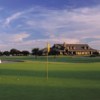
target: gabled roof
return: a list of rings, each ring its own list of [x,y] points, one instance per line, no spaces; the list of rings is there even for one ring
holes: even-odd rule
[[[69,51],[74,51],[78,50],[83,51],[81,50],[85,50],[89,51],[87,50],[96,51],[98,50],[92,49],[91,46],[90,48],[88,44],[54,44],[53,48],[54,47],[60,49],[64,47],[67,49],[71,50]]]

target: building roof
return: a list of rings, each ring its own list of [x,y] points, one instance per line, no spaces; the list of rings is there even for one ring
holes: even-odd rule
[[[87,44],[67,44],[63,43],[65,44],[54,44],[54,46],[52,46],[61,50],[62,49],[66,49],[72,51],[77,51],[75,50],[81,51],[85,51],[83,50],[90,51],[98,51],[92,48]]]

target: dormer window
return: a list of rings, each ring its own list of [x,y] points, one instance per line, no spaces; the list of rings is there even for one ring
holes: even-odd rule
[[[85,50],[89,49],[88,48],[88,46],[83,46],[82,48]]]
[[[86,48],[87,49],[89,49],[88,45]]]
[[[74,50],[77,48],[73,47]]]
[[[72,49],[75,50],[75,48],[76,47],[72,46]]]
[[[69,48],[72,49],[72,47]]]

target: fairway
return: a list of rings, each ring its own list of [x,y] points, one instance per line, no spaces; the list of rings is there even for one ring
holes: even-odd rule
[[[62,62],[62,60],[61,58],[57,59],[54,61],[50,58],[49,59],[50,61],[48,65],[48,76],[49,76],[47,81],[46,76],[46,64],[45,60],[41,59],[43,60],[42,63],[39,59],[35,60],[31,58],[23,57],[13,57],[9,58],[1,58],[9,60],[7,59],[13,60],[18,59],[23,60],[26,62],[10,63],[6,63],[0,64],[0,100],[100,100],[100,58],[97,58],[95,60],[92,58],[94,62],[90,62],[89,58],[88,59],[89,62],[83,63],[81,59],[81,63],[79,63],[77,59],[76,63],[73,62],[75,62],[73,59],[71,63],[71,61],[72,57],[66,60],[70,62]],[[96,60],[97,59],[97,62],[95,62]],[[59,60],[61,61],[56,61]]]

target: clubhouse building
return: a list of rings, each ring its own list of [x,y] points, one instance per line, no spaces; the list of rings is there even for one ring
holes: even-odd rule
[[[92,48],[87,44],[68,44],[65,43],[61,44],[54,44],[51,48],[51,50],[55,50],[61,55],[92,55],[93,53],[97,53],[98,51],[97,50]]]

